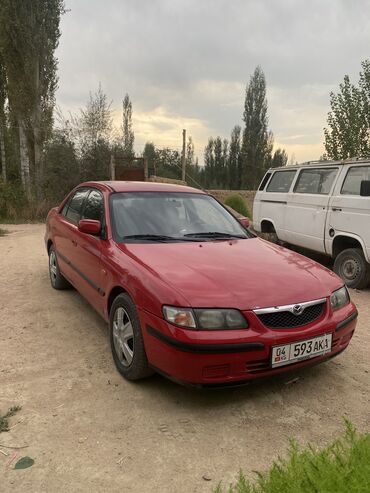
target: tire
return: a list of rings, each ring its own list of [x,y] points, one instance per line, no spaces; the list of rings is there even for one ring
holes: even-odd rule
[[[119,294],[113,302],[110,312],[109,328],[110,330],[110,342],[113,359],[118,370],[127,380],[134,381],[150,376],[154,373],[149,366],[146,354],[139,320],[135,305],[131,299],[127,294]]]
[[[62,290],[69,289],[71,286],[67,280],[63,277],[60,271],[56,254],[56,253],[54,248],[52,244],[49,250],[49,274],[52,287],[57,290]]]
[[[370,278],[370,267],[365,258],[362,249],[358,248],[349,248],[351,249],[346,249],[339,253],[335,259],[334,266],[334,272],[341,277],[349,288],[363,289],[369,284]]]

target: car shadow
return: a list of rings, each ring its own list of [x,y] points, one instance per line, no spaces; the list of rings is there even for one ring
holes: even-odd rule
[[[242,404],[251,401],[257,401],[261,399],[265,399],[276,394],[282,394],[286,397],[297,393],[297,388],[304,393],[312,388],[313,384],[320,385],[322,379],[326,380],[331,372],[328,366],[331,362],[327,362],[314,367],[291,371],[285,374],[252,381],[242,386],[237,387],[219,388],[198,388],[185,386],[170,380],[158,374],[156,374],[149,378],[133,384],[134,385],[140,385],[144,392],[151,394],[156,400],[160,394],[162,399],[167,399],[171,401],[177,401],[185,409],[194,410],[194,407],[205,410],[219,408],[217,409],[227,408],[238,403]]]

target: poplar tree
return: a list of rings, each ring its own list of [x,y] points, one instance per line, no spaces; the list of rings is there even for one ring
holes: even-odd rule
[[[132,126],[132,104],[128,94],[126,94],[123,100],[123,120],[122,124],[123,136],[123,150],[124,156],[130,158],[134,157],[134,134]]]
[[[246,93],[243,118],[245,125],[243,133],[242,150],[242,188],[256,189],[271,159],[271,155],[273,144],[273,138],[272,133],[268,131],[268,124],[266,90],[266,85],[265,76],[260,66],[258,66],[251,77],[250,81],[246,88]]]
[[[42,151],[43,145],[51,131],[52,123],[52,114],[55,101],[55,92],[57,85],[57,60],[55,56],[55,51],[58,45],[60,34],[59,25],[61,16],[64,12],[64,0],[0,0],[0,51],[5,68],[7,79],[9,104],[15,116],[19,132],[19,141],[22,182],[29,196],[31,181],[39,182],[42,174]]]

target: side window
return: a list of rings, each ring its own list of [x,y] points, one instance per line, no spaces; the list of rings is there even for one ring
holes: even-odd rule
[[[298,193],[315,194],[328,195],[330,191],[335,178],[338,172],[338,168],[325,168],[321,169],[318,168],[314,169],[305,169],[301,171],[295,186],[294,192]]]
[[[73,223],[77,224],[80,219],[81,215],[82,209],[83,204],[88,192],[88,189],[78,189],[68,203],[68,208],[65,214],[66,218],[68,218]],[[62,212],[64,212],[64,207]]]
[[[271,176],[271,172],[269,172],[265,174],[264,178],[263,178],[258,190],[260,191],[264,190],[265,187]]]
[[[66,216],[67,211],[71,200],[71,198],[69,198],[63,207],[63,208],[61,212],[62,215],[65,216]]]
[[[290,171],[278,171],[274,173],[270,181],[266,190],[268,192],[288,192],[290,188],[292,182],[296,173],[296,170],[292,170]]]
[[[346,176],[341,190],[341,194],[348,195],[360,195],[361,181],[366,180],[370,180],[370,166],[358,166],[354,167],[351,167],[348,171]]]
[[[100,192],[96,190],[92,190],[89,195],[86,201],[83,213],[81,219],[89,219],[103,221],[103,214],[104,210],[103,205],[103,196]]]

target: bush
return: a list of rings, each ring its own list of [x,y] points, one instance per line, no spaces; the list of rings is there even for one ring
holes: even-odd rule
[[[237,194],[230,194],[225,200],[225,204],[227,205],[236,211],[240,214],[251,219],[253,217],[252,216],[246,205],[244,198],[241,195]]]
[[[9,219],[14,220],[21,215],[21,211],[26,207],[27,201],[23,189],[19,183],[5,183],[0,179],[0,218],[5,219]]]
[[[226,490],[220,484],[214,493],[221,493],[225,491],[229,493],[343,493],[361,493],[370,491],[370,433],[359,434],[350,423],[346,421],[346,431],[342,437],[321,450],[317,450],[310,446],[300,450],[295,441],[291,442],[287,460],[279,459],[272,466],[269,472],[262,474],[257,472],[257,481],[253,483],[249,482],[241,472],[237,484]]]

